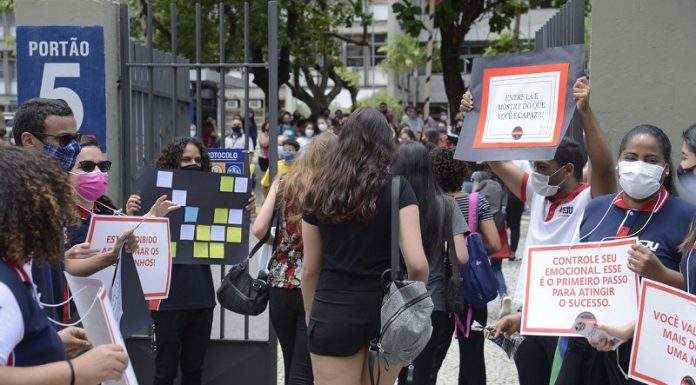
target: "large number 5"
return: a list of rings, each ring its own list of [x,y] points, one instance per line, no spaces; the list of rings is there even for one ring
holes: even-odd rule
[[[80,67],[79,63],[45,63],[42,80],[40,93],[40,97],[47,98],[64,100],[72,110],[76,123],[79,132],[84,117],[84,111],[83,104],[78,94],[70,88],[64,87],[55,88],[55,82],[56,78],[67,77],[80,77]]]

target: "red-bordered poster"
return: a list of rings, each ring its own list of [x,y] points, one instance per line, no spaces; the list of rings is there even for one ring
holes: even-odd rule
[[[631,246],[637,242],[637,237],[603,242],[591,242],[576,244],[566,244],[530,247],[527,251],[523,310],[521,330],[522,334],[561,336],[578,336],[571,328],[579,314],[588,312],[592,314],[600,324],[620,326],[636,319],[639,289],[638,276],[627,268],[628,252]]]
[[[584,47],[578,44],[523,53],[475,58],[469,87],[473,97],[473,110],[467,113],[454,158],[471,161],[506,160],[518,159],[537,160],[552,159],[558,146],[568,127],[575,111],[575,102],[572,96],[572,84],[582,75],[584,68]]]
[[[139,240],[138,249],[133,253],[133,257],[146,300],[168,298],[171,278],[172,257],[168,218],[144,217],[132,217],[93,215],[91,221],[86,241],[94,248],[104,252],[111,251],[119,235],[128,230],[136,228],[134,234]],[[108,292],[113,281],[115,266],[110,266],[94,274],[91,278],[100,279],[104,284],[104,288]]]
[[[693,385],[696,378],[696,296],[655,281],[644,279],[642,284],[638,318],[635,331],[629,373],[630,377],[649,384],[660,385]]]

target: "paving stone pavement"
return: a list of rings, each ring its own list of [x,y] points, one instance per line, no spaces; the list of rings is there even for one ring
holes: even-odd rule
[[[492,342],[486,341],[484,348],[486,367],[487,385],[519,385],[517,371],[513,361],[507,357],[503,350]],[[516,287],[518,275],[521,262],[520,258],[523,250],[528,226],[529,217],[526,213],[522,219],[521,237],[517,255],[518,259],[514,262],[504,261],[502,266],[509,294],[512,298]],[[458,384],[459,360],[458,344],[453,341],[438,376],[437,385],[454,385]],[[488,324],[496,322],[500,307],[500,300],[494,300],[488,304]],[[284,372],[282,354],[278,346],[278,385],[284,384]]]

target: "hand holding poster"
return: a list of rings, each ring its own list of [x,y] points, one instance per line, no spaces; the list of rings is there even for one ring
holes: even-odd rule
[[[696,296],[654,281],[643,279],[642,284],[638,319],[636,327],[629,371],[630,377],[649,384],[660,385],[669,385],[676,384],[693,385],[696,378]]]
[[[572,45],[516,54],[477,58],[474,62],[471,79],[471,89],[474,100],[474,109],[467,114],[457,147],[455,158],[468,161],[483,160],[530,159],[551,159],[573,116],[575,108],[572,92],[573,83],[583,73],[584,47],[580,45]]]
[[[87,240],[93,248],[99,249],[103,252],[111,251],[119,236],[125,231],[136,228],[134,234],[139,240],[138,249],[133,253],[133,257],[146,299],[160,299],[168,297],[171,274],[171,264],[172,260],[170,249],[169,218],[141,217],[125,217],[93,215],[88,232]],[[91,276],[102,281],[107,292],[111,287],[113,281],[115,266],[110,266]]]
[[[578,336],[570,328],[582,312],[590,312],[596,319],[598,323],[615,326],[627,324],[635,319],[638,300],[638,276],[627,268],[628,252],[631,246],[637,242],[637,237],[604,242],[598,242],[530,247],[527,254],[523,313],[521,329],[522,334],[550,335],[555,336]]]

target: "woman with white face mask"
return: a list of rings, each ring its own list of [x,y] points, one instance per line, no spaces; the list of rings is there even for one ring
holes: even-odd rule
[[[644,124],[631,129],[623,138],[620,146],[617,170],[620,192],[595,198],[586,208],[579,230],[579,242],[597,242],[609,239],[638,236],[639,241],[629,252],[628,265],[621,267],[637,273],[642,277],[658,281],[682,289],[684,288],[684,278],[679,271],[679,265],[682,258],[682,243],[689,231],[696,207],[673,195],[671,155],[671,143],[663,131],[657,127]],[[637,383],[625,379],[630,358],[631,341],[618,346],[618,352],[602,352],[587,348],[582,354],[582,380],[573,379],[572,383],[581,385],[593,383],[617,385]],[[588,344],[584,338],[570,339],[567,344]],[[561,375],[555,385],[570,384]],[[633,334],[617,336],[629,340]],[[576,362],[568,359],[567,352],[563,363]],[[602,351],[607,346],[598,346]]]

